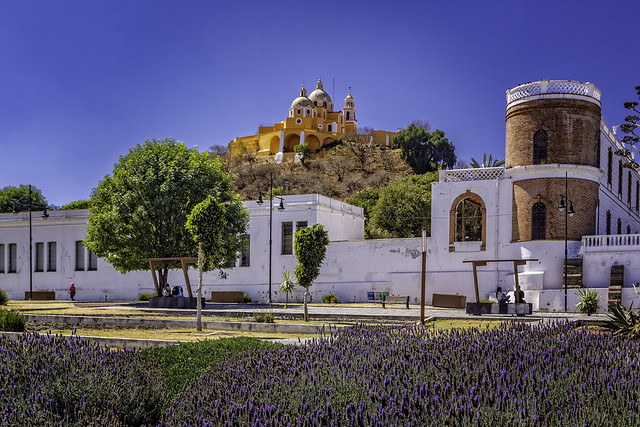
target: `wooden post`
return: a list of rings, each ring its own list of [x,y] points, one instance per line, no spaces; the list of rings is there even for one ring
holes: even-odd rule
[[[188,273],[188,267],[187,262],[185,259],[181,259],[181,263],[186,287],[187,287],[188,295],[191,299],[193,296],[189,278]]]
[[[516,303],[521,303],[520,290],[518,272],[518,265],[522,265],[522,262],[515,260],[513,262],[514,268],[515,288],[515,299]]]
[[[476,266],[477,266],[476,262],[472,262],[473,276],[474,280],[474,284],[475,292],[476,302],[479,302],[479,291],[477,274],[477,270]]]
[[[157,280],[156,272],[154,264],[151,260],[149,260],[150,270],[152,275],[153,281],[157,296],[161,296],[162,295],[159,289],[158,278]]]

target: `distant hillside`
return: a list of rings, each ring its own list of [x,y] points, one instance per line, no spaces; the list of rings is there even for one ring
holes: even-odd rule
[[[398,150],[366,144],[337,143],[332,147],[324,148],[311,155],[304,163],[287,160],[275,165],[273,157],[261,158],[246,154],[238,157],[226,157],[227,166],[232,175],[233,189],[246,200],[257,199],[259,188],[264,193],[268,191],[270,173],[273,172],[274,194],[299,194],[316,193],[341,200],[355,196],[357,192],[365,188],[382,188],[392,182],[412,174],[412,170],[401,158]]]

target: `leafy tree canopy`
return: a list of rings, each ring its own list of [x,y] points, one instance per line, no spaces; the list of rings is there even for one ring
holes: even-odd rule
[[[61,207],[60,210],[82,209],[87,209],[89,208],[90,200],[78,200],[66,204]]]
[[[484,168],[497,167],[501,166],[505,164],[504,160],[497,159],[493,159],[491,154],[487,157],[487,153],[484,153],[483,159],[482,163],[478,162],[475,158],[471,158],[470,166],[473,168]]]
[[[299,144],[294,147],[294,151],[295,153],[298,157],[303,165],[304,165],[306,160],[308,160],[311,154],[310,148],[308,144]]]
[[[399,133],[394,135],[394,146],[400,148],[402,158],[411,166],[415,173],[421,174],[438,170],[438,168],[451,168],[456,164],[455,148],[453,144],[447,139],[443,131],[437,129],[432,132],[428,132],[424,127],[415,125],[413,123]]]
[[[373,209],[370,226],[380,234],[401,238],[421,236],[422,228],[430,235],[431,197],[431,183],[437,181],[439,173],[433,172],[420,175],[415,175],[399,180],[380,190],[379,198]]]
[[[320,268],[326,256],[326,249],[329,243],[328,233],[320,223],[313,226],[301,229],[295,233],[294,248],[298,264],[295,268],[294,273],[300,286],[307,288],[312,285],[312,282],[318,277]]]
[[[379,198],[380,190],[373,188],[365,188],[357,193],[355,197],[346,199],[347,203],[357,206],[362,207],[365,220],[365,237],[370,238],[375,236],[375,232],[371,231],[370,223],[373,212]]]
[[[208,153],[200,153],[197,148],[189,149],[181,142],[170,138],[161,140],[151,139],[134,147],[115,164],[112,175],[105,176],[92,193],[85,245],[100,257],[104,257],[120,272],[149,269],[148,264],[143,258],[180,257],[195,257],[197,252],[196,243],[186,227],[187,217],[196,205],[211,195],[221,204],[228,204],[235,200],[230,187],[230,177],[224,171],[220,160],[210,160]],[[161,272],[161,284],[166,283],[167,265]]]
[[[29,203],[29,185],[19,185],[18,187],[12,186],[6,186],[0,189],[0,212],[4,213],[13,212],[14,202],[19,201],[20,204],[24,205]],[[42,194],[41,190],[31,185],[31,203],[34,211],[42,210],[49,205]],[[16,212],[29,210],[27,206],[16,205]]]
[[[219,202],[215,196],[209,194],[206,199],[196,205],[187,218],[186,227],[200,248],[199,257],[199,268],[203,271],[219,269],[222,275],[222,268],[232,268],[237,258],[237,254],[243,250],[243,244],[249,218],[249,214],[237,195],[224,202]]]

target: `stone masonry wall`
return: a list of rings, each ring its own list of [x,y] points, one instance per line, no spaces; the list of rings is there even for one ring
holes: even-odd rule
[[[596,166],[597,151],[598,145],[597,141],[601,114],[600,107],[594,103],[582,100],[553,98],[534,100],[516,105],[508,109],[506,113],[506,168],[533,164],[533,142],[534,134],[539,130],[546,130],[548,138],[547,158],[546,163],[578,164]]]
[[[546,240],[563,240],[565,213],[558,210],[560,196],[565,194],[565,178],[538,178],[519,181],[513,183],[512,236],[512,242],[531,240],[532,222],[532,207],[539,200],[546,205]],[[568,195],[573,204],[575,214],[568,218],[568,240],[580,240],[583,235],[591,235],[596,234],[596,209],[598,201],[598,190],[599,186],[597,182],[580,179],[568,178]]]

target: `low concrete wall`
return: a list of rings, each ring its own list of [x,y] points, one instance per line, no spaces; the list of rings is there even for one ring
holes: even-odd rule
[[[114,325],[132,327],[140,327],[177,328],[196,328],[196,320],[185,320],[141,318],[106,317],[70,316],[31,314],[25,314],[28,322],[48,322],[61,323],[75,326],[86,325]],[[326,334],[331,330],[335,330],[345,326],[339,325],[315,325],[247,322],[209,321],[203,321],[202,326],[206,329],[230,331],[237,331],[271,333],[316,334],[323,328]]]

